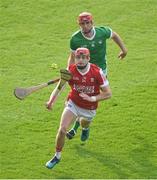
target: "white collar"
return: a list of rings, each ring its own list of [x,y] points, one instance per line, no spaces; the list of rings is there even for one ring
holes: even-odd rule
[[[81,29],[81,32],[82,36],[86,39],[90,40],[94,39],[96,32],[94,26],[93,29],[94,33],[92,37],[88,38],[90,37],[86,37],[82,31]]]
[[[86,73],[85,71],[84,73],[82,72],[77,68],[78,71],[82,76],[88,73],[90,69],[90,63],[88,61]]]

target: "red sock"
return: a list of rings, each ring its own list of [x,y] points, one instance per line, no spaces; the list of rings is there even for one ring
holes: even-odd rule
[[[62,147],[56,146],[56,152],[61,152],[62,151]]]

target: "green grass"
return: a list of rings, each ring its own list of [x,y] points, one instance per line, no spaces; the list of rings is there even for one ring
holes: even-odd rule
[[[67,178],[71,179],[86,178],[98,179],[107,178],[157,178],[157,85],[157,42],[156,38],[157,30],[157,0],[143,0],[139,1],[135,0],[85,0],[21,0],[0,0],[0,112],[0,179],[10,178],[29,179],[37,178],[48,179],[63,179]],[[112,99],[100,103],[98,111],[91,127],[90,138],[88,142],[83,145],[80,140],[81,129],[74,140],[66,142],[62,156],[62,160],[52,171],[45,168],[45,162],[50,159],[54,151],[54,146],[55,138],[64,104],[69,88],[66,89],[59,98],[53,110],[49,112],[45,109],[44,105],[55,85],[51,86],[33,94],[24,101],[18,101],[13,95],[13,89],[17,86],[27,87],[33,85],[46,81],[59,75],[59,69],[66,67],[69,50],[69,41],[71,34],[78,29],[76,18],[78,14],[83,11],[89,11],[93,13],[96,25],[107,25],[120,34],[124,41],[128,49],[128,55],[124,62],[117,60],[119,49],[112,41],[108,41],[108,74],[113,94]],[[53,71],[51,68],[51,63],[57,63],[59,68]]]

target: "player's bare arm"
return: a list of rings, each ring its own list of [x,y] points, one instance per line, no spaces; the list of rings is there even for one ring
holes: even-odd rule
[[[123,59],[127,54],[127,50],[121,38],[116,32],[112,32],[112,37],[111,37],[116,44],[120,47],[121,51],[118,56],[118,58]]]
[[[61,69],[60,72],[60,80],[57,85],[55,89],[53,90],[49,99],[47,103],[46,102],[46,107],[49,111],[50,109],[51,111],[52,107],[57,99],[57,98],[62,90],[66,82],[70,80],[72,78],[72,74],[67,70],[65,69]]]
[[[71,52],[68,59],[68,63],[67,67],[71,66],[70,65],[75,63],[75,57],[74,52]]]
[[[101,87],[101,89],[100,94],[99,94],[95,96],[88,96],[88,95],[84,93],[80,93],[80,96],[85,100],[92,102],[100,101],[105,100],[111,98],[112,95],[111,90],[109,86],[104,86],[106,87]]]

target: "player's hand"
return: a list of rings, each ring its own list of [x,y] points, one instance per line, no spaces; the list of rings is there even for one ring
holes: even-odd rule
[[[48,103],[47,101],[45,105],[48,110],[51,110],[52,109],[52,105],[48,100]]]
[[[82,100],[86,100],[90,102],[96,102],[96,97],[94,96],[88,96],[88,95],[84,93],[81,93],[78,95],[84,99]]]
[[[127,50],[123,50],[125,51],[121,51],[118,56],[119,59],[123,59],[127,54]]]
[[[70,73],[67,69],[61,69],[60,71],[60,75],[62,80],[69,81],[72,77],[71,71]]]

